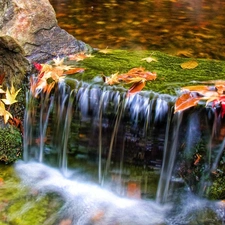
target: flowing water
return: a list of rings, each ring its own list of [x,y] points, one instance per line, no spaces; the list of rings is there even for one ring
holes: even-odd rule
[[[212,2],[205,0],[140,0],[136,1],[132,0],[125,1],[115,0],[98,0],[94,1],[80,0],[50,0],[56,12],[59,25],[77,38],[89,44],[93,47],[102,49],[109,48],[117,49],[148,50],[157,50],[181,56],[203,58],[225,59],[225,26],[224,22],[225,18],[225,2],[222,0],[215,0]]]
[[[119,224],[123,225],[138,224],[142,225],[161,224],[223,224],[224,206],[221,201],[210,201],[205,198],[209,187],[208,180],[203,174],[209,174],[221,154],[210,131],[219,127],[211,109],[192,110],[187,113],[173,114],[173,97],[166,95],[161,95],[151,92],[144,92],[126,99],[124,90],[114,90],[103,88],[96,83],[90,84],[73,80],[73,91],[66,84],[60,84],[52,96],[41,94],[39,99],[34,98],[29,92],[27,96],[27,108],[25,119],[24,162],[18,162],[15,168],[24,185],[31,188],[35,194],[31,194],[40,197],[51,195],[61,204],[42,224],[82,224]],[[196,147],[203,139],[208,147],[204,148],[204,171],[200,174],[194,174],[198,177],[197,185],[192,184],[188,176],[182,176],[182,163],[193,164],[193,158],[188,161],[188,155],[195,155]],[[25,204],[18,212],[22,214],[31,206]],[[31,201],[29,196],[27,204]]]
[[[211,178],[212,174],[223,175],[218,166],[225,163],[224,148],[224,120],[218,116],[215,109],[199,107],[180,113],[173,114],[174,96],[146,90],[127,99],[124,88],[107,87],[99,84],[98,80],[91,83],[70,79],[70,87],[61,82],[53,94],[40,94],[38,99],[27,93],[27,104],[24,122],[25,128],[23,161],[17,162],[14,171],[12,167],[1,166],[0,177],[0,225],[14,224],[19,225],[121,225],[155,225],[160,224],[175,225],[224,224],[225,209],[222,201],[218,200],[214,201],[210,200],[212,190],[215,184]],[[223,45],[224,41],[224,3],[220,0],[210,4],[205,1],[138,1],[127,1],[123,4],[117,1],[60,1],[52,0],[60,25],[78,38],[95,47],[104,48],[154,49],[173,52],[177,55],[188,57],[200,57],[224,59]],[[224,199],[223,195],[216,199]],[[216,186],[218,193],[221,188]]]

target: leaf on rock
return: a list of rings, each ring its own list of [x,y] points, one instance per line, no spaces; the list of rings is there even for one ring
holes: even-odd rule
[[[21,89],[20,89],[16,91],[13,85],[14,84],[11,84],[11,88],[10,91],[7,87],[6,94],[5,92],[6,98],[4,99],[0,99],[7,105],[11,105],[17,102],[16,98],[18,94]]]
[[[0,86],[0,94],[4,94],[5,92],[2,88],[2,86]]]
[[[3,116],[4,118],[5,125],[8,121],[10,119],[8,118],[13,118],[11,114],[10,115],[10,111],[9,113],[5,108],[5,106],[3,102],[1,100],[0,103],[0,116]]]
[[[176,100],[175,104],[175,108],[174,113],[176,113],[176,112],[185,110],[189,108],[197,105],[200,99],[201,101],[202,97],[195,97],[190,93],[185,93],[183,94]]]
[[[90,54],[86,54],[82,52],[80,53],[78,53],[73,55],[69,55],[69,58],[70,60],[81,61],[87,58],[94,57],[94,56]]]
[[[193,69],[197,67],[198,66],[198,62],[194,60],[189,61],[185,62],[180,65],[182,69]]]

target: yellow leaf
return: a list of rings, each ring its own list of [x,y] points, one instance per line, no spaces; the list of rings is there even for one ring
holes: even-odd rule
[[[5,92],[1,87],[3,86],[0,86],[0,94],[6,93]]]
[[[3,102],[1,100],[0,102],[0,116],[3,116],[4,118],[5,125],[8,121],[10,119],[8,118],[13,118],[11,114],[5,109],[5,106]]]
[[[198,62],[194,60],[190,60],[192,61],[188,61],[181,64],[181,68],[184,69],[193,69],[197,67],[198,66]]]
[[[128,84],[133,83],[137,83],[141,81],[144,82],[146,81],[146,79],[142,77],[133,77],[126,80],[127,85]]]
[[[100,49],[98,52],[105,54],[108,54],[112,52],[114,50],[110,49],[106,48],[107,49]]]
[[[12,83],[10,91],[9,91],[8,87],[5,94],[6,96],[6,98],[4,99],[0,99],[7,105],[11,105],[17,102],[16,98],[18,94],[21,89],[20,89],[16,91],[15,90],[14,86],[13,85]]]
[[[119,73],[118,72],[114,74],[113,74],[109,77],[104,77],[104,82],[107,84],[111,85],[119,83],[118,76]]]
[[[158,60],[152,57],[147,57],[140,60],[145,61],[149,63],[152,62],[158,62]]]
[[[60,59],[58,56],[57,58],[53,59],[54,63],[55,66],[59,66],[63,65],[64,59],[65,58]]]

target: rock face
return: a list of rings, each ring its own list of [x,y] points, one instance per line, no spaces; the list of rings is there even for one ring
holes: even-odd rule
[[[57,24],[56,16],[53,8],[50,4],[48,0],[0,0],[0,36],[9,36],[16,40],[21,46],[24,49],[25,55],[31,62],[42,62],[59,55],[63,55],[81,51],[85,51],[87,47],[83,42],[76,40],[73,36],[69,34],[64,30],[61,29]]]
[[[0,74],[5,76],[4,77],[4,81],[3,79],[4,84],[9,85],[13,82],[14,85],[19,88],[20,87],[24,79],[26,74],[30,71],[30,64],[28,60],[24,57],[24,53],[25,54],[23,50],[20,46],[12,37],[8,36],[0,36]]]
[[[6,143],[0,149],[0,161],[7,163],[13,162],[15,160],[21,155],[22,149],[22,138],[21,134],[23,130],[21,126],[24,115],[26,86],[28,82],[27,78],[31,72],[31,66],[33,62],[41,63],[58,56],[89,50],[86,44],[76,39],[58,26],[55,13],[53,8],[50,4],[48,0],[0,0],[0,84],[6,91],[13,84],[16,90],[21,89],[17,97],[18,103],[6,107],[14,117],[11,121],[11,123],[4,124],[3,118],[5,111],[4,107],[0,109],[0,131],[1,137]],[[10,131],[13,131],[9,126],[13,126],[17,131],[16,135]],[[0,99],[4,99],[6,94],[0,92]],[[19,140],[18,146],[13,145],[18,142],[16,141]],[[20,129],[17,123],[19,121]],[[6,133],[5,129],[9,129]]]

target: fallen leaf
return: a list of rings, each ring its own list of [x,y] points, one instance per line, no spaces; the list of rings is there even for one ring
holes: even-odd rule
[[[141,91],[145,86],[145,81],[141,80],[140,82],[136,83],[134,83],[128,91],[127,93],[127,97],[129,97],[134,94]]]
[[[111,85],[118,84],[119,83],[118,76],[119,73],[118,72],[114,74],[113,74],[109,77],[103,76],[103,79],[105,83]]]
[[[4,99],[0,99],[7,105],[11,105],[17,102],[16,98],[18,94],[21,89],[20,89],[16,91],[13,85],[13,83],[12,82],[11,87],[10,91],[7,87],[6,94],[5,92],[6,98]]]
[[[4,94],[5,92],[1,87],[3,86],[0,86],[0,94]]]
[[[90,54],[86,54],[82,52],[81,53],[73,54],[75,55],[70,55],[68,56],[70,60],[81,61],[85,59],[90,57],[94,57],[94,56]]]
[[[192,97],[194,96],[190,93],[185,93],[183,94],[176,100],[175,104],[175,108],[174,113],[176,113],[176,112],[185,110],[189,108],[197,105],[200,99],[201,101],[202,97]]]
[[[105,49],[100,49],[98,52],[105,54],[108,54],[112,52],[114,50],[107,48]]]
[[[5,106],[3,102],[1,100],[0,103],[0,116],[3,116],[4,118],[5,125],[8,121],[10,119],[8,118],[13,118],[11,114],[10,115],[10,111],[9,113],[5,108]]]
[[[154,58],[149,56],[150,57],[148,57],[141,59],[141,61],[145,61],[149,63],[152,62],[158,62],[158,60]]]
[[[193,69],[197,67],[198,66],[198,62],[194,60],[189,61],[185,62],[180,65],[182,69]]]
[[[85,68],[72,68],[68,70],[63,73],[67,75],[78,73],[81,73],[85,71]]]

